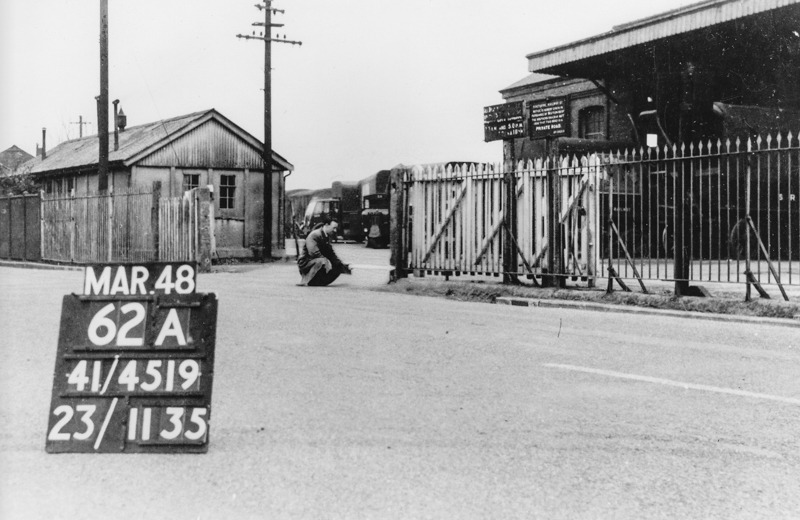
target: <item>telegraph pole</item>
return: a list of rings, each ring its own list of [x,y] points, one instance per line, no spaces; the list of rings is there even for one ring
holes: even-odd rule
[[[88,125],[90,123],[88,122],[84,122],[82,116],[83,115],[79,116],[79,122],[72,122],[69,124],[75,124],[79,125],[79,138],[82,138],[82,130],[84,125]]]
[[[100,94],[97,99],[98,125],[99,149],[99,158],[98,162],[99,170],[99,192],[107,191],[108,187],[108,160],[109,150],[108,127],[108,106],[109,102],[108,95],[108,0],[100,0]]]
[[[264,32],[260,35],[248,35],[236,34],[237,38],[263,40],[265,45],[264,70],[264,137],[262,155],[264,166],[264,190],[263,239],[262,262],[267,262],[271,260],[272,230],[272,215],[273,211],[272,198],[272,140],[271,117],[271,41],[301,46],[303,42],[286,40],[285,34],[283,40],[272,38],[271,27],[282,27],[284,24],[272,24],[272,14],[283,13],[285,11],[272,8],[272,0],[264,0],[264,4],[256,4],[257,9],[264,11],[265,19],[264,23],[256,22],[252,26],[264,26]]]

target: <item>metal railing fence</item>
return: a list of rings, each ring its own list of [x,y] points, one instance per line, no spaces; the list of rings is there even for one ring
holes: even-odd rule
[[[406,268],[447,274],[524,275],[535,278],[548,274],[591,280],[606,276],[609,266],[622,278],[718,282],[757,282],[763,284],[800,284],[800,145],[796,136],[791,135],[719,141],[657,149],[624,150],[611,153],[541,159],[517,164],[512,173],[497,165],[477,164],[418,166],[404,172],[403,248],[408,252]],[[560,245],[551,252],[550,241]],[[514,197],[507,196],[513,182]]]

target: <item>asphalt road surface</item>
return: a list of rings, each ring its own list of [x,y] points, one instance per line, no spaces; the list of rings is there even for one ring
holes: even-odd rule
[[[796,518],[800,518],[800,333],[797,328],[544,308],[521,308],[374,292],[368,289],[387,280],[386,270],[364,267],[327,288],[298,287],[299,274],[290,262],[198,276],[198,291],[216,293],[220,302],[209,449],[207,454],[48,454],[44,451],[62,295],[82,291],[82,272],[0,268],[0,518],[7,519],[276,519],[395,519]],[[348,261],[349,247],[339,252]]]

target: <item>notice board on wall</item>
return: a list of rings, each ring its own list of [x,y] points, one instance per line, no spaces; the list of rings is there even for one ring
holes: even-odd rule
[[[529,134],[532,139],[551,137],[559,137],[568,136],[570,127],[569,114],[569,104],[566,97],[559,97],[545,100],[528,102],[528,116]]]
[[[484,107],[484,122],[485,142],[504,139],[510,139],[525,136],[524,125],[523,102],[517,102],[495,105]]]

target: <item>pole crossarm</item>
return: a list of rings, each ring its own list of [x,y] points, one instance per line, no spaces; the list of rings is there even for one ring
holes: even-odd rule
[[[271,1],[272,0],[268,0],[264,3],[267,5],[258,4],[254,4],[257,9],[262,10],[269,9],[274,14],[280,13],[284,15],[285,11],[280,9],[272,8],[270,7]]]
[[[296,41],[283,39],[271,38],[267,38],[263,36],[244,35],[238,34],[235,36],[238,38],[251,39],[274,42],[279,43],[286,43],[294,45],[302,45],[302,41]]]

